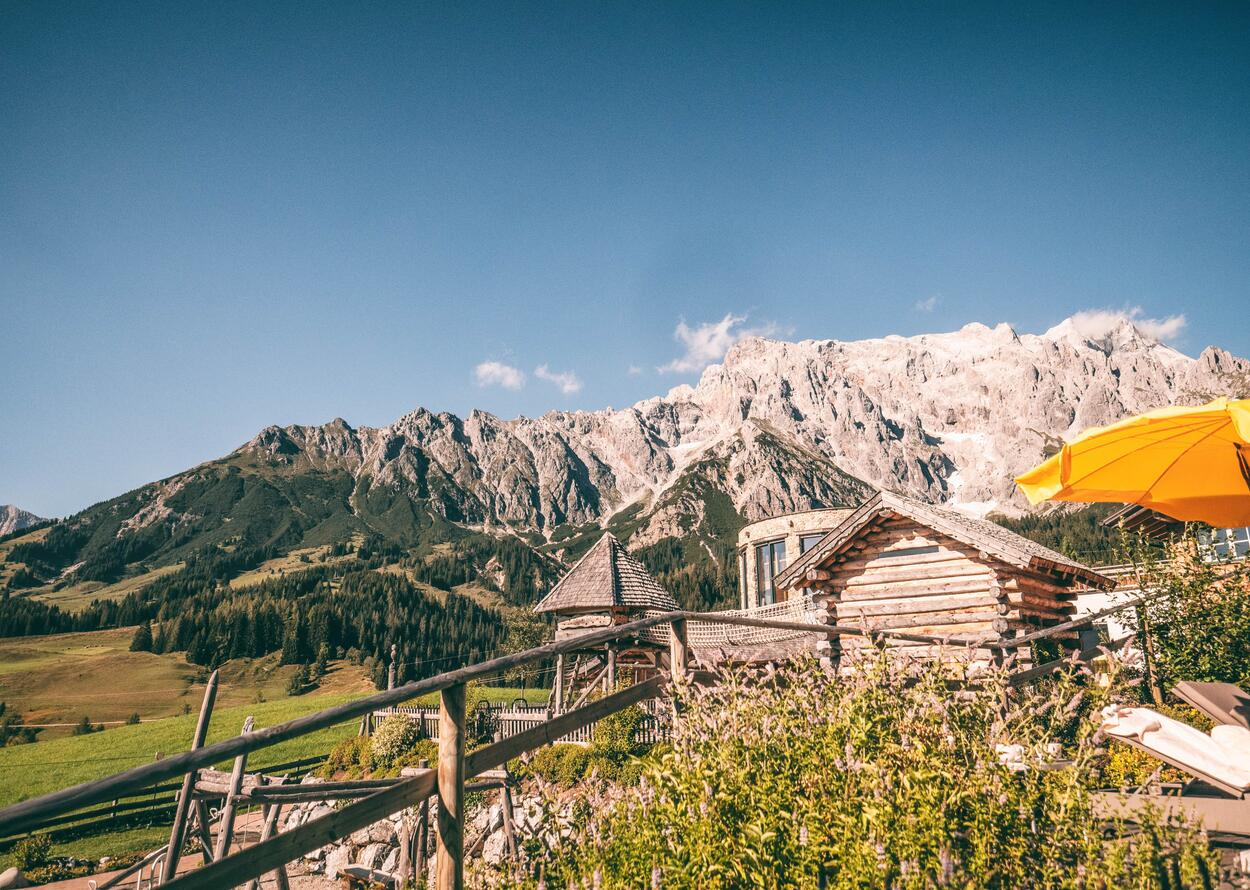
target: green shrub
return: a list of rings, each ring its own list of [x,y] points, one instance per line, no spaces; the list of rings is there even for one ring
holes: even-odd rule
[[[1000,674],[955,693],[941,668],[881,659],[831,683],[815,662],[787,666],[766,684],[728,675],[717,688],[689,690],[668,751],[646,761],[642,780],[635,789],[598,791],[588,785],[580,817],[554,850],[530,849],[528,887],[541,876],[548,886],[646,887],[723,889],[744,887],[919,890],[923,888],[1148,888],[1171,873],[1170,886],[1213,886],[1217,868],[1203,836],[1190,826],[1145,819],[1144,831],[1103,831],[1090,792],[1100,751],[1095,723],[1087,717],[1123,686],[1083,688],[1074,676],[1007,695]],[[1056,756],[1046,746],[1062,738],[1069,769],[1040,770]],[[1020,745],[1022,770],[1000,760],[998,745]]]
[[[319,775],[328,778],[341,775],[353,778],[361,776],[369,770],[372,762],[371,739],[365,736],[356,736],[339,742],[331,751],[326,760],[317,771]]]
[[[1157,686],[1165,691],[1179,680],[1202,681],[1221,681],[1250,686],[1250,563],[1232,567],[1211,565],[1201,560],[1197,543],[1188,537],[1172,547],[1167,562],[1157,562],[1149,551],[1143,552],[1138,566],[1144,590],[1160,594],[1140,611],[1152,636]]]
[[[51,838],[45,834],[35,834],[20,841],[13,847],[13,858],[17,866],[21,871],[26,872],[47,865],[50,858],[51,848]]]
[[[521,772],[536,775],[558,786],[567,788],[582,780],[587,774],[591,761],[591,751],[585,746],[568,743],[557,743],[539,749]]]
[[[615,762],[621,762],[639,752],[635,740],[635,735],[645,714],[641,708],[635,705],[606,716],[594,725],[592,732],[592,747],[596,754]]]
[[[431,765],[436,764],[438,755],[438,742],[427,738],[419,738],[406,749],[398,755],[388,764],[384,765],[374,763],[374,777],[398,776],[404,767],[418,767],[421,761],[425,760]]]
[[[374,768],[389,768],[412,748],[420,738],[418,726],[416,722],[401,714],[393,714],[385,719],[373,733],[371,747],[372,761]]]

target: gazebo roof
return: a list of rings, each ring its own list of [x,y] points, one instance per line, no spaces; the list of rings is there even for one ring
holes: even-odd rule
[[[612,533],[605,533],[534,608],[535,612],[574,612],[607,610],[613,608],[664,611],[673,611],[679,608],[675,600],[624,547]]]

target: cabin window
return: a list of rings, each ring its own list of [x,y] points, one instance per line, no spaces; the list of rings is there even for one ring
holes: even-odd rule
[[[825,536],[826,532],[819,532],[800,536],[799,543],[800,554],[806,553],[817,545]],[[812,596],[817,592],[814,588],[808,587],[803,588],[805,595]]]
[[[799,539],[800,554],[805,553],[811,549],[825,537],[825,533],[802,535]]]
[[[747,579],[747,553],[745,548],[738,553],[739,585],[740,601],[743,607],[747,607],[747,592],[748,588]]]
[[[759,545],[756,548],[757,600],[759,605],[768,605],[777,601],[774,579],[786,566],[786,551],[784,539]]]
[[[926,546],[919,546],[881,552],[878,556],[879,559],[903,559],[925,554],[939,553],[939,545],[928,545]]]

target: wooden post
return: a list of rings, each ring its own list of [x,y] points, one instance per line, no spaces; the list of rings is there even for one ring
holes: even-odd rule
[[[553,714],[558,717],[562,712],[564,692],[564,653],[558,653],[556,661],[555,675],[553,687]]]
[[[160,883],[166,883],[176,876],[187,819],[188,812],[191,805],[195,780],[198,771],[193,769],[184,776],[183,784],[179,795]],[[206,737],[218,687],[218,671],[213,671],[207,682],[191,749],[195,750],[203,746]]]
[[[423,888],[428,883],[425,877],[428,845],[429,805],[428,798],[424,798],[418,806],[416,827],[414,833],[414,867],[415,879]],[[428,760],[420,759],[418,766],[420,770],[428,769],[429,765]]]
[[[270,839],[276,833],[283,806],[280,802],[267,805],[264,809],[264,821],[259,843],[263,843]],[[289,882],[285,868],[278,868],[273,873],[278,887],[282,890],[289,890]],[[257,890],[259,883],[258,879],[253,879],[244,885],[244,890]],[[285,782],[285,777],[280,777],[275,780],[274,785],[281,785]]]
[[[211,815],[207,804],[204,800],[197,797],[194,802],[195,812],[196,833],[200,840],[204,862],[212,862],[213,846],[211,832]]]
[[[466,688],[462,683],[442,691],[440,699],[440,722],[439,755],[437,778],[438,794],[438,839],[436,881],[436,890],[460,890],[463,886],[463,845],[464,841],[463,806],[465,767],[465,716]]]
[[[507,847],[508,856],[515,862],[518,854],[518,846],[514,822],[513,803],[509,785],[509,779],[505,778],[501,793],[501,803],[503,815],[503,826]]]
[[[220,860],[229,854],[229,848],[232,838],[235,815],[237,809],[239,793],[242,785],[247,757],[246,752],[235,758],[229,787],[220,817],[217,840],[213,859]],[[252,716],[248,716],[243,725],[242,734],[251,733],[254,723]]]
[[[397,644],[392,644],[390,648],[390,664],[388,670],[388,682],[387,689],[391,690],[395,688],[397,681]]]
[[[395,876],[395,890],[408,890],[411,870],[411,841],[409,821],[405,812],[400,818],[398,830],[398,857]]]
[[[613,645],[609,645],[607,651],[606,691],[610,693],[615,690],[617,682],[617,648]]]
[[[671,622],[670,649],[670,672],[674,682],[685,679],[689,666],[689,650],[686,632],[686,623],[684,619],[676,619]]]

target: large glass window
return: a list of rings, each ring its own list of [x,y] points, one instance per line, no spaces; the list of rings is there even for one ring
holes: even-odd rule
[[[757,601],[758,605],[768,605],[777,601],[774,579],[786,566],[786,549],[784,540],[762,544],[756,547]]]
[[[1221,561],[1246,558],[1250,553],[1250,527],[1240,527],[1227,529],[1215,529],[1211,531],[1209,537],[1204,536],[1208,558],[1215,561]]]

